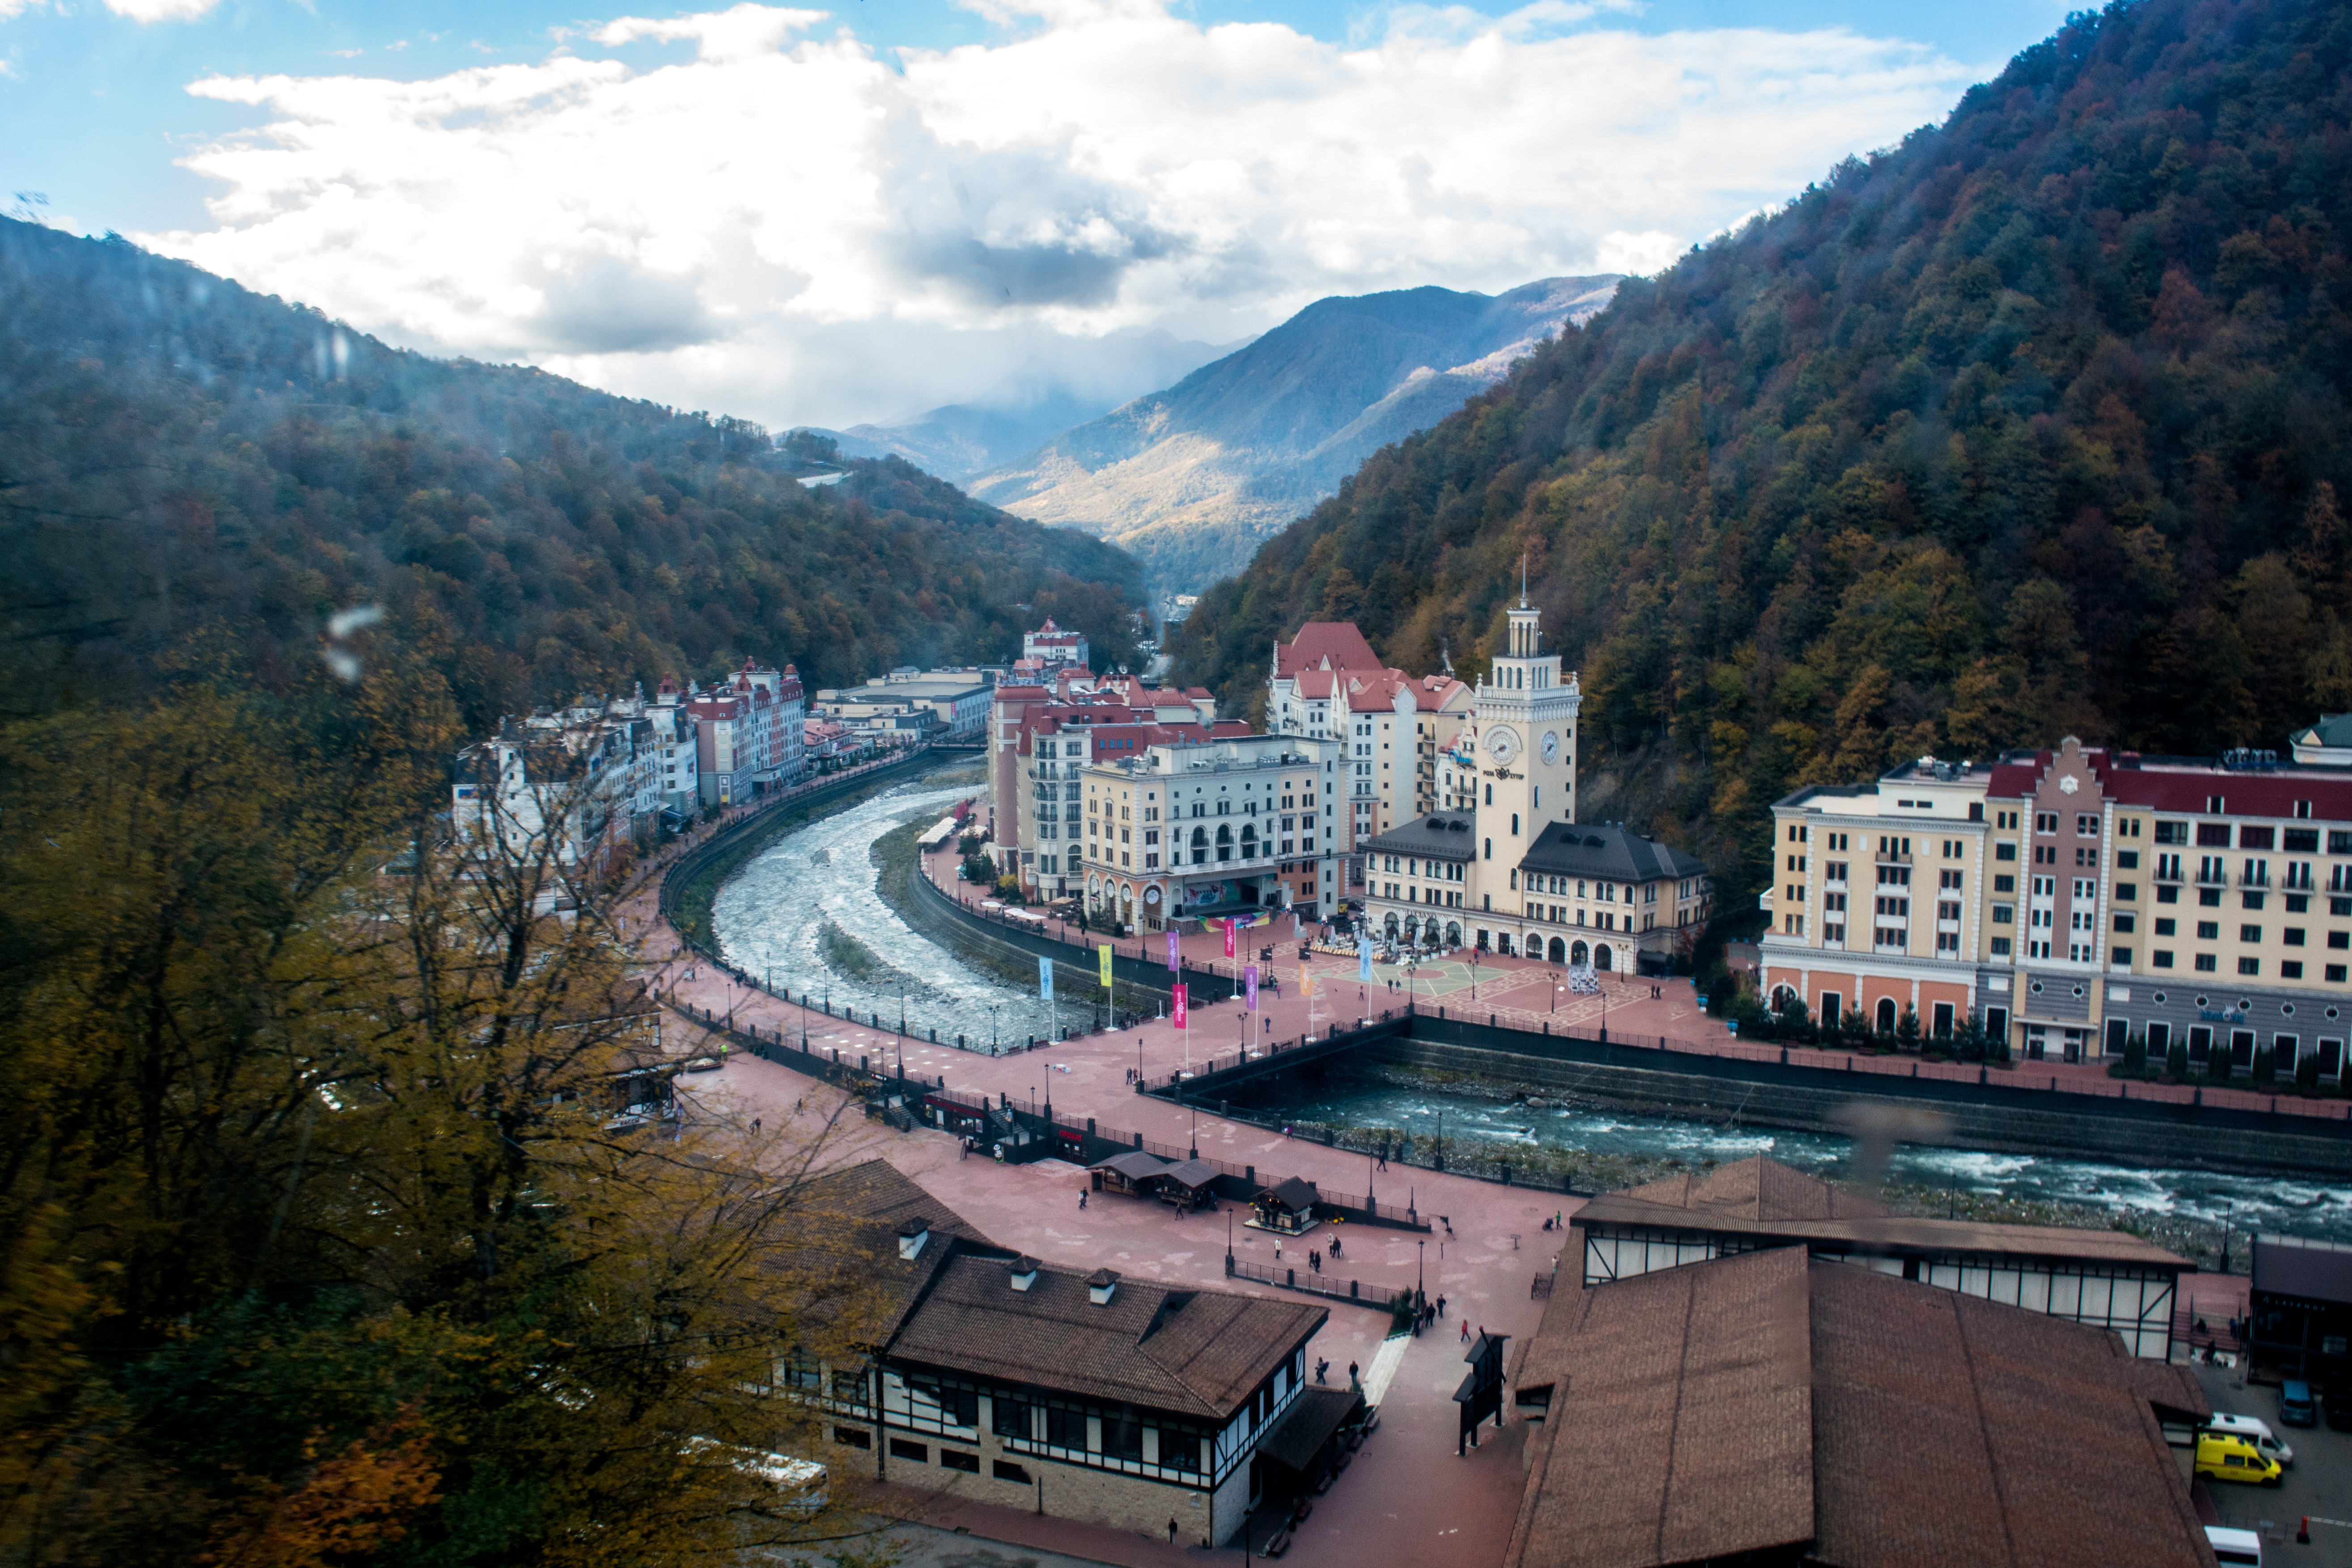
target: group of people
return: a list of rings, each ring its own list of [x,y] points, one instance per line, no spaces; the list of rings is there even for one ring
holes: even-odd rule
[[[1326,1256],[1318,1249],[1309,1249],[1310,1272],[1320,1275],[1323,1271]],[[1330,1258],[1337,1259],[1343,1256],[1343,1245],[1339,1237],[1334,1237],[1331,1241]]]

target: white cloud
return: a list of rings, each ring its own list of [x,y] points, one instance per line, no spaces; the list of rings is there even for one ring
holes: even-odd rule
[[[184,21],[200,18],[215,8],[219,0],[104,0],[107,8],[116,14],[143,24],[163,21]]]
[[[1011,26],[1001,42],[885,58],[819,12],[753,5],[663,20],[614,19],[534,65],[490,65],[409,83],[355,76],[205,79],[192,92],[268,110],[264,129],[204,148],[187,164],[221,184],[210,229],[142,237],[150,245],[423,347],[538,362],[615,389],[768,419],[846,424],[972,394],[1057,334],[1090,337],[1153,326],[1220,342],[1264,328],[1318,296],[1430,283],[1489,289],[1578,270],[1655,270],[1695,240],[1799,189],[1848,153],[1885,143],[1946,111],[1968,74],[1930,49],[1832,30],[1793,34],[1739,28],[1647,37],[1610,28],[1616,5],[1543,0],[1497,20],[1459,7],[1397,9],[1376,37],[1333,46],[1273,23],[1198,26],[1159,0],[971,0]]]

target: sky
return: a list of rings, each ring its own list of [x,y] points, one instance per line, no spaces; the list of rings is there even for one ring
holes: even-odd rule
[[[1317,0],[850,0],[824,10],[744,4],[681,9],[549,0],[0,0],[0,196],[12,215],[136,241],[428,353],[531,363],[614,391],[784,425],[896,420],[939,403],[1010,398],[1052,386],[1114,401],[1150,389],[1179,342],[1224,345],[1264,331],[1318,297],[1429,285],[1492,292],[1548,276],[1654,271],[1691,245],[1793,195],[1843,157],[1895,143],[2063,20],[2053,0],[1904,5],[1867,0],[1528,0],[1484,7]]]

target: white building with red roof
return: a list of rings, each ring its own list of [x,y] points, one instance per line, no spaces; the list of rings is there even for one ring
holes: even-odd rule
[[[1088,643],[1083,634],[1060,628],[1049,616],[1041,627],[1024,634],[1023,656],[1024,659],[1034,659],[1045,668],[1066,665],[1086,666],[1089,661]]]
[[[1275,733],[1340,741],[1346,745],[1346,779],[1341,806],[1355,839],[1362,840],[1439,807],[1442,800],[1440,759],[1454,749],[1475,716],[1475,691],[1450,672],[1416,678],[1382,664],[1355,625],[1345,622],[1312,622],[1303,625],[1292,643],[1275,643],[1267,707],[1268,729]]]

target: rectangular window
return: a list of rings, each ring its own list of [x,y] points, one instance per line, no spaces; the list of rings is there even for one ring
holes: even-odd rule
[[[2231,827],[2229,824],[2209,824],[2201,823],[2197,826],[2196,839],[2197,846],[2210,847],[2228,847],[2231,844]]]
[[[1019,1464],[999,1459],[992,1462],[992,1470],[994,1479],[1024,1485],[1032,1485],[1032,1479],[1025,1468]]]
[[[2305,944],[2305,929],[2290,927],[2283,930],[2283,941],[2287,945],[2299,947]]]
[[[2259,975],[2261,968],[2259,958],[2242,957],[2237,961],[2237,973],[2242,976],[2251,976]]]
[[[2152,952],[2151,957],[2152,967],[2161,969],[2171,969],[2174,965],[2174,954],[2169,951],[2158,950]]]
[[[2014,905],[2002,903],[1992,905],[1992,923],[2005,925],[2014,923]]]
[[[2017,847],[2014,843],[2001,842],[1995,845],[1995,858],[1997,861],[2014,862],[2017,858]]]
[[[2208,953],[2195,954],[2194,968],[2199,973],[2218,973],[2217,955]]]
[[[835,1442],[841,1445],[860,1449],[870,1449],[872,1439],[871,1434],[864,1429],[847,1426],[835,1426],[833,1435]]]
[[[2274,847],[2274,829],[2268,826],[2245,825],[2239,829],[2239,847],[2242,848],[2269,850]]]
[[[2130,949],[2118,947],[2110,949],[2110,964],[2128,967],[2132,960],[2132,952]]]
[[[2327,945],[2331,950],[2344,950],[2352,946],[2352,934],[2342,931],[2333,931],[2328,933]]]
[[[2340,964],[2329,964],[2325,966],[2325,979],[2330,983],[2344,983],[2347,973],[2347,966]]]
[[[2160,917],[2154,921],[2154,931],[2157,935],[2166,937],[2175,936],[2177,930],[2177,922],[2173,918]]]
[[[2298,961],[2282,961],[2280,972],[2282,978],[2289,980],[2299,980],[2303,978],[2304,964]]]
[[[928,1463],[929,1452],[926,1445],[908,1439],[893,1437],[889,1443],[889,1453],[892,1458],[906,1459],[919,1463]]]
[[[1050,1404],[1046,1408],[1046,1442],[1053,1447],[1081,1450],[1087,1448],[1087,1421],[1083,1413]]]
[[[2327,834],[2327,847],[2330,854],[2352,855],[2352,830],[2330,829]]]
[[[941,1467],[977,1475],[980,1468],[978,1454],[950,1449],[943,1447],[940,1451],[939,1461]]]
[[[2239,941],[2250,943],[2259,943],[2263,939],[2262,926],[2251,924],[2242,924],[2239,932]]]
[[[2218,922],[2210,921],[2199,921],[2196,925],[2197,939],[2200,941],[2219,941],[2219,929]]]
[[[2118,852],[2116,858],[2116,864],[2119,869],[2137,869],[2138,865],[2138,854],[2137,850],[2126,850]]]
[[[2118,901],[2135,901],[2137,897],[2137,887],[2136,883],[2123,882],[2115,885],[2115,896]]]
[[[1990,943],[1991,953],[1995,956],[2008,956],[2011,952],[2011,941],[2006,937],[1993,937]]]
[[[2290,829],[2283,831],[2280,847],[2288,853],[2316,853],[2318,848],[2318,832],[2315,829]]]
[[[2189,826],[2186,822],[2173,821],[2158,821],[2156,826],[2155,840],[2158,845],[2172,844],[2185,844],[2189,842],[2188,829]],[[2352,835],[2347,835],[2347,840],[2352,840]]]
[[[2117,913],[2113,916],[2113,929],[2116,932],[2126,934],[2133,932],[2135,929],[2135,917],[2128,913]]]

